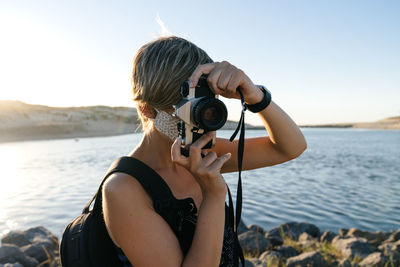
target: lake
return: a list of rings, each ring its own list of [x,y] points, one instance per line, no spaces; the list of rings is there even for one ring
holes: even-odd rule
[[[336,129],[307,128],[302,129],[308,144],[307,150],[298,158],[289,162],[275,166],[243,172],[243,219],[246,224],[258,224],[267,230],[289,221],[306,221],[317,225],[322,230],[328,229],[337,232],[339,228],[355,227],[360,229],[372,231],[387,231],[400,228],[400,131],[391,130]],[[106,170],[115,159],[128,153],[134,148],[141,138],[141,133],[122,136],[18,142],[0,144],[1,173],[0,178],[0,236],[14,229],[24,229],[35,226],[42,225],[60,237],[67,223],[79,214],[84,206],[96,191]],[[235,196],[236,193],[237,173],[223,175]],[[245,137],[262,136],[266,132],[262,130],[248,130]],[[219,131],[217,136],[229,138],[233,131]]]

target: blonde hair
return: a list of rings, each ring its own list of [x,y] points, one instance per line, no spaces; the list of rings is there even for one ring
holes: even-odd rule
[[[137,52],[134,58],[133,63],[132,79],[133,99],[137,104],[138,107],[148,105],[158,110],[168,110],[172,108],[172,105],[177,104],[182,98],[179,90],[182,83],[188,79],[198,65],[213,62],[206,52],[201,49],[194,44],[182,38],[173,36],[169,37],[160,37],[142,46]],[[143,131],[148,132],[152,126],[152,121],[138,112],[141,122]]]

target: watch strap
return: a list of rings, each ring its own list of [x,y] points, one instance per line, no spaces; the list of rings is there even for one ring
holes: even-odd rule
[[[246,104],[246,108],[252,112],[255,113],[257,113],[265,109],[270,103],[272,99],[271,97],[271,93],[262,85],[257,85],[258,88],[262,91],[264,95],[263,99],[259,102],[255,104],[250,105]]]

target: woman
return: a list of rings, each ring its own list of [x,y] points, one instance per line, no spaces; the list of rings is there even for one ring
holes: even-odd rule
[[[202,74],[208,74],[207,82],[214,93],[224,97],[241,99],[236,90],[240,85],[246,104],[251,105],[258,103],[264,98],[264,92],[257,87],[244,72],[227,62],[213,62],[205,52],[186,40],[176,37],[164,37],[153,41],[140,48],[134,59],[132,81],[134,98],[136,102],[144,131],[144,135],[139,145],[131,152],[129,156],[141,161],[159,174],[171,190],[176,200],[193,199],[196,222],[192,239],[185,250],[168,223],[154,209],[153,200],[137,180],[124,173],[115,173],[109,177],[103,188],[103,211],[107,230],[122,259],[126,258],[126,264],[137,267],[148,266],[230,266],[224,253],[227,235],[225,219],[225,199],[227,191],[225,182],[221,174],[238,171],[237,156],[238,142],[217,138],[215,148],[204,150],[200,149],[212,139],[213,132],[206,134],[190,146],[190,154],[188,158],[182,155],[180,149],[181,143],[172,127],[176,124],[176,119],[170,115],[173,111],[173,105],[178,103],[181,98],[179,91],[180,85],[188,78],[193,88]],[[298,157],[306,148],[306,142],[300,130],[287,114],[272,101],[269,105],[258,113],[266,128],[269,136],[246,139],[243,161],[243,170],[249,170],[278,164]],[[207,156],[202,157],[201,152]]]

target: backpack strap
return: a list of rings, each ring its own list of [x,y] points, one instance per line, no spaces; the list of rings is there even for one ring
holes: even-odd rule
[[[101,214],[102,208],[102,188],[104,183],[110,175],[114,173],[121,172],[132,176],[138,180],[143,187],[153,200],[157,200],[157,202],[162,203],[169,204],[173,197],[172,193],[166,182],[162,179],[160,175],[147,165],[139,160],[135,158],[126,156],[118,159],[111,165],[106,174],[96,193],[83,210],[83,213],[88,213],[90,209],[90,206],[94,200],[93,212],[98,215]]]

